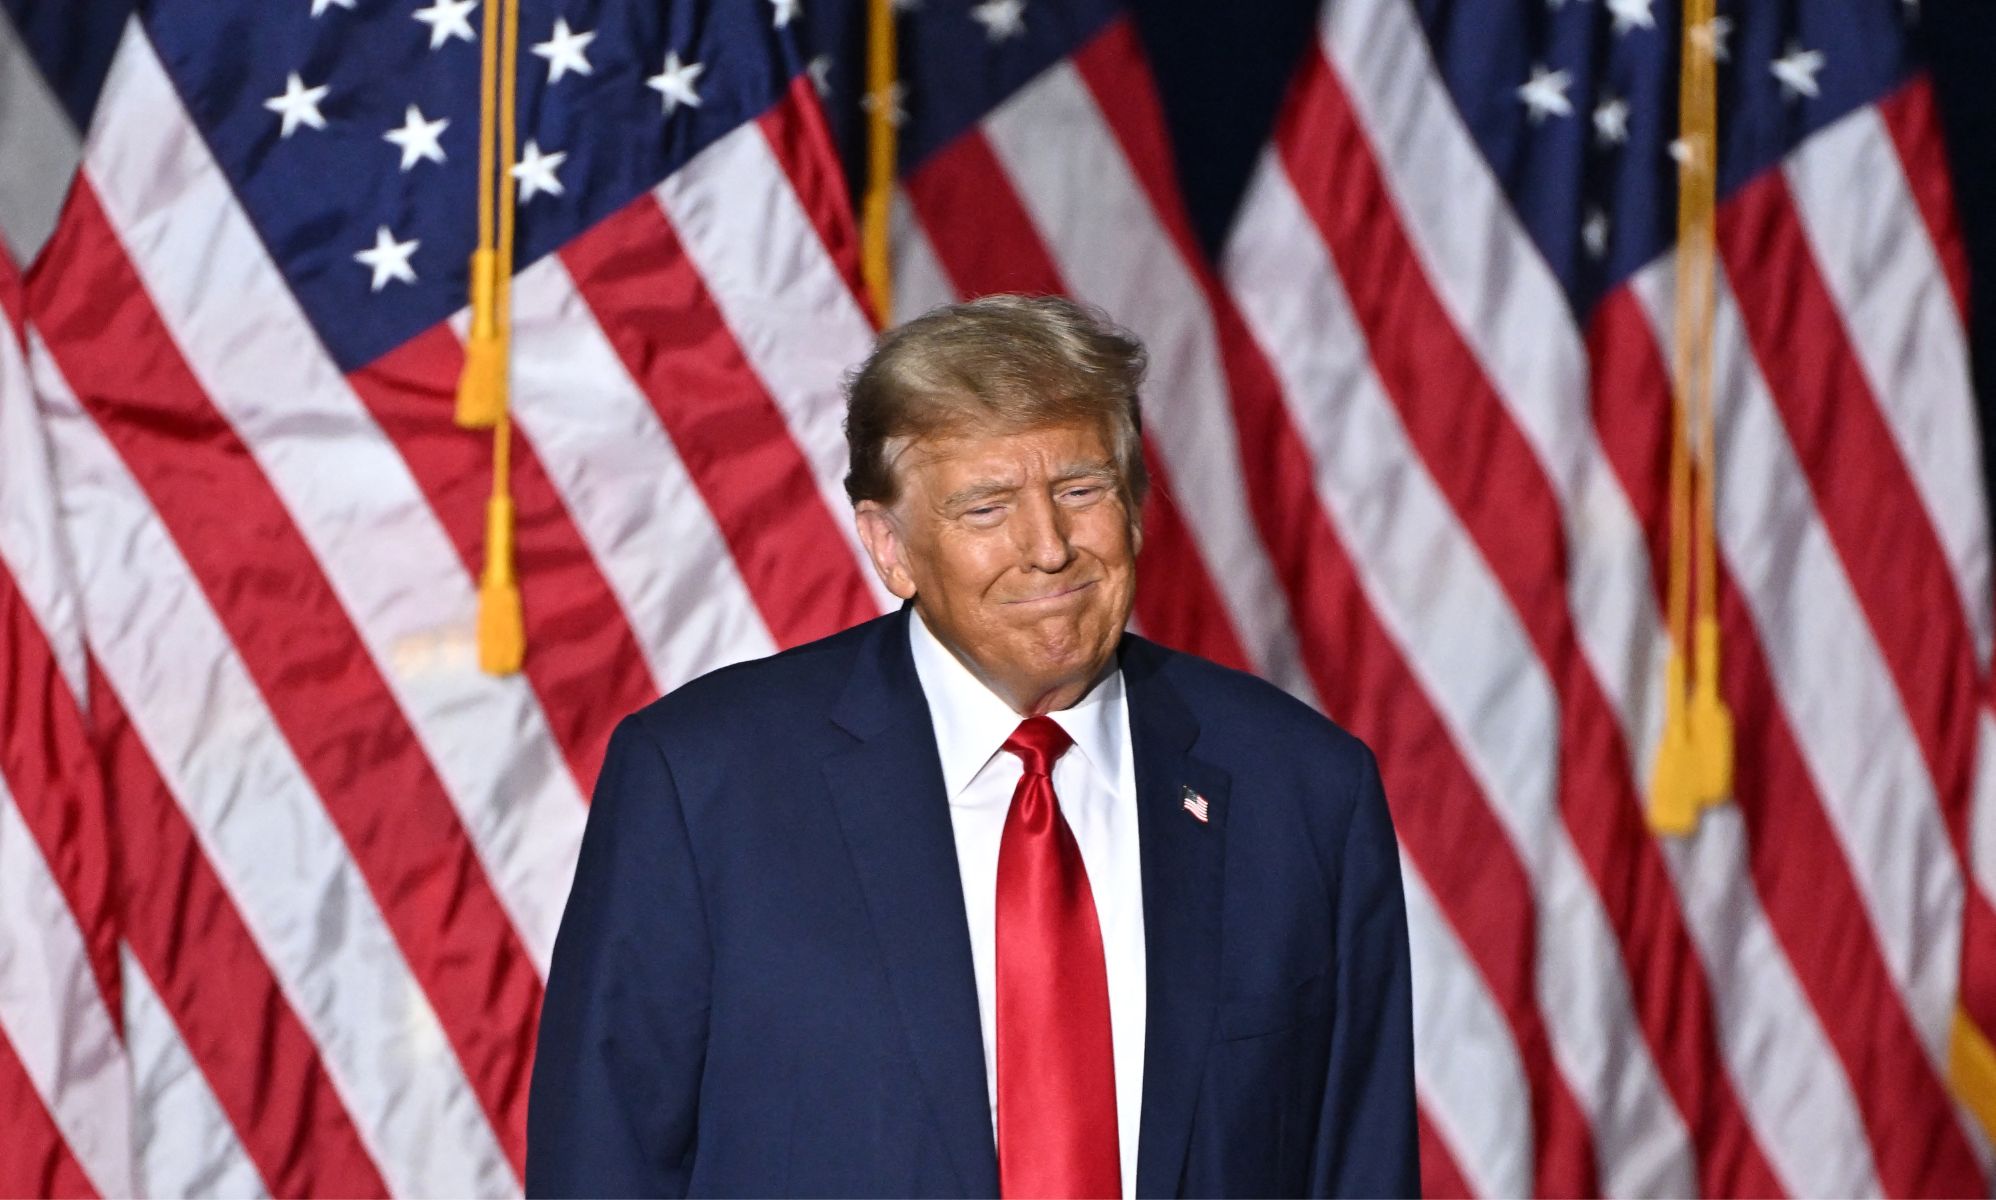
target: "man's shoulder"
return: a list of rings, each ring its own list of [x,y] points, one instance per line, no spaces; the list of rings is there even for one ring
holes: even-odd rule
[[[1123,661],[1126,678],[1134,682],[1152,674],[1166,680],[1198,724],[1202,749],[1249,756],[1273,752],[1310,759],[1336,767],[1368,769],[1372,754],[1358,738],[1309,704],[1261,677],[1132,635],[1127,638]]]
[[[629,719],[663,742],[668,732],[675,741],[742,735],[746,731],[801,728],[798,722],[814,717],[821,721],[840,695],[860,655],[897,620],[897,614],[889,614],[777,653],[717,668],[687,682],[632,714]]]

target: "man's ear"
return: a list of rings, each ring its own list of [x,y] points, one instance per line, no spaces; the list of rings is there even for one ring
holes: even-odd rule
[[[907,549],[895,514],[886,506],[872,500],[862,500],[855,508],[855,519],[857,531],[882,582],[893,595],[904,600],[911,599],[916,591],[914,577],[908,568]]]

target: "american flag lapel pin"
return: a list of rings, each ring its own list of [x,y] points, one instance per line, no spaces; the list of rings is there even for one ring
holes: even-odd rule
[[[1209,822],[1209,801],[1188,785],[1181,785],[1181,807],[1202,824]]]

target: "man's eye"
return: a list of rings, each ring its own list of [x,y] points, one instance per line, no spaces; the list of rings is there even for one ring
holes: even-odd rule
[[[1087,485],[1068,489],[1063,495],[1070,500],[1089,500],[1098,496],[1104,489],[1098,485]]]
[[[988,519],[997,515],[1002,510],[996,505],[985,505],[968,510],[963,514],[966,518],[979,519]]]

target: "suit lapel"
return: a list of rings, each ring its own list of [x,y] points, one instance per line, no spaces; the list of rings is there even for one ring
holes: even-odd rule
[[[873,926],[915,1065],[966,1195],[997,1195],[998,1182],[974,973],[953,833],[931,719],[911,658],[905,608],[899,618],[878,622],[832,717],[858,741],[855,747],[825,760],[824,772]]]
[[[1136,1190],[1143,1195],[1173,1195],[1177,1190],[1217,1005],[1220,959],[1220,917],[1229,775],[1191,753],[1198,736],[1197,722],[1161,671],[1162,651],[1139,638],[1127,637],[1122,662],[1130,709],[1139,819],[1147,969],[1147,1026]],[[1185,807],[1187,788],[1206,801],[1207,821],[1199,821]]]

